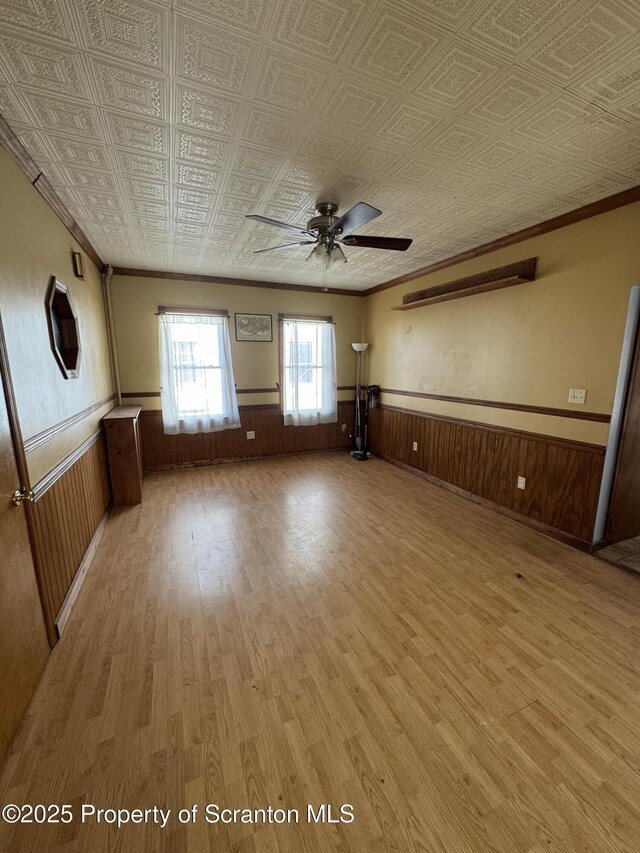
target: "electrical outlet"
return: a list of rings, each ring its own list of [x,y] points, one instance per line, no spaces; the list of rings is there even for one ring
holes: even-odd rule
[[[586,389],[578,389],[570,388],[569,391],[568,402],[575,404],[585,404],[586,396]]]
[[[413,444],[413,451],[417,451],[418,449],[418,445],[417,441],[414,441]]]
[[[247,431],[246,435],[247,439],[255,439],[255,431]]]
[[[526,488],[526,478],[518,475],[517,480],[517,488],[523,490]]]
[[[341,426],[341,428],[342,432],[346,432],[347,425],[344,422]]]

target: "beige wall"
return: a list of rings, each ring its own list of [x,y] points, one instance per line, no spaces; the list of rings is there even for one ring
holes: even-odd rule
[[[611,413],[630,289],[640,282],[640,204],[634,204],[434,273],[367,297],[365,327],[370,346],[368,354],[369,380],[387,388],[532,405]],[[607,443],[608,425],[598,423],[385,394],[382,402],[423,411],[597,443]],[[535,282],[403,312],[392,311],[406,293],[454,280],[533,256],[538,256],[538,274]],[[578,407],[567,402],[569,388],[587,388],[586,406]]]
[[[81,250],[77,243],[7,153],[0,148],[0,306],[5,330],[23,437],[27,439],[50,428],[112,394],[112,386],[100,275],[96,267],[85,254],[84,261],[86,280],[77,280],[73,274],[71,252]],[[52,276],[56,276],[69,288],[79,318],[82,353],[80,376],[76,379],[64,379],[51,351],[45,306],[45,299]],[[26,455],[33,485],[93,432],[110,404],[95,412]]]
[[[278,313],[300,313],[333,316],[336,325],[337,369],[338,385],[353,385],[355,381],[355,356],[350,343],[361,339],[364,307],[364,298],[318,293],[137,277],[115,276],[112,280],[111,287],[114,323],[122,392],[158,391],[160,386],[159,371],[157,319],[155,315],[159,305],[227,309],[230,315],[230,330],[234,375],[238,389],[255,388],[273,388],[279,380]],[[235,312],[256,313],[270,313],[273,317],[273,343],[239,342],[235,340],[234,316]],[[239,397],[239,404],[268,403],[278,402],[277,393],[253,395],[244,394]],[[150,409],[159,408],[161,400],[157,397],[129,401]],[[348,399],[353,395],[348,392],[339,392],[339,399]]]

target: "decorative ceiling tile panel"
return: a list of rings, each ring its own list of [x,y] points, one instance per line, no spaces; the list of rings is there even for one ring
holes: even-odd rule
[[[217,187],[219,180],[219,172],[215,170],[182,163],[176,163],[174,182],[180,186],[188,188],[193,188],[197,190],[214,191]]]
[[[188,126],[223,136],[230,136],[234,130],[239,110],[239,102],[212,93],[208,90],[182,84],[176,84],[173,97],[174,119],[175,124]]]
[[[62,135],[47,133],[47,141],[58,160],[66,164],[84,166],[109,171],[112,167],[106,146],[88,141],[76,139]]]
[[[212,210],[215,205],[216,196],[212,193],[203,191],[184,188],[180,187],[177,192],[177,203],[202,208],[206,210]]]
[[[23,97],[12,85],[0,83],[0,113],[4,116],[7,121],[11,122],[17,132],[19,124],[26,124],[31,125],[33,122],[33,118]]]
[[[404,0],[400,6],[415,15],[438,21],[457,32],[477,4],[474,0]]]
[[[236,150],[235,158],[232,164],[233,171],[249,174],[268,179],[273,179],[281,168],[282,162],[281,156],[273,153],[267,150],[246,145],[239,145]]]
[[[0,0],[0,110],[104,259],[116,265],[320,285],[321,279],[305,260],[307,249],[255,256],[254,250],[291,241],[291,232],[245,219],[250,211],[304,226],[319,200],[333,198],[345,209],[361,199],[382,208],[384,214],[361,232],[414,238],[410,251],[401,254],[348,247],[349,264],[332,273],[332,285],[360,289],[640,183],[640,10],[632,0],[513,0],[328,0],[320,6],[295,0]]]
[[[414,146],[427,134],[442,124],[443,118],[434,114],[432,110],[406,103],[399,103],[391,112],[376,134],[378,138],[388,143]]]
[[[570,90],[606,107],[615,107],[619,102],[635,96],[640,98],[640,39],[636,38],[620,56],[615,64],[607,68],[600,66],[595,70],[590,70],[587,75],[570,86]]]
[[[629,128],[621,122],[607,116],[602,115],[594,120],[581,123],[578,130],[573,131],[570,135],[556,143],[552,149],[572,155],[586,156],[590,150],[597,149],[603,145],[614,145],[629,132]]]
[[[25,35],[39,34],[67,42],[74,42],[64,4],[60,2],[51,2],[51,0],[22,0],[0,0],[0,20],[6,25],[12,26],[23,31]]]
[[[275,186],[270,196],[270,201],[282,204],[299,209],[304,209],[308,206],[313,204],[314,200],[311,193],[307,190],[302,189],[298,187],[280,183]]]
[[[167,131],[165,125],[126,115],[105,112],[105,119],[111,141],[116,145],[143,151],[147,153],[164,155],[168,154]]]
[[[269,186],[268,182],[245,176],[231,173],[227,179],[225,190],[228,194],[242,196],[254,200],[263,198]]]
[[[118,171],[123,175],[142,178],[154,181],[165,181],[167,178],[167,163],[164,158],[134,153],[122,150],[116,150],[115,155],[118,166]]]
[[[0,36],[0,53],[2,61],[13,79],[23,85],[63,94],[71,94],[79,98],[88,98],[87,70],[81,55],[72,48],[53,46],[39,41]]]
[[[450,159],[457,160],[468,154],[474,149],[489,138],[489,134],[485,131],[468,123],[453,121],[432,137],[430,144],[430,150],[437,154]]]
[[[168,215],[168,205],[157,202],[153,202],[135,199],[130,199],[128,205],[129,209],[134,213],[139,215],[157,218],[166,218]]]
[[[456,108],[469,99],[490,82],[505,65],[493,57],[467,45],[457,46],[455,41],[447,41],[438,52],[433,63],[424,70],[415,90],[416,95],[440,106]]]
[[[115,195],[118,191],[117,181],[114,175],[104,172],[94,171],[90,169],[67,166],[64,171],[68,177],[69,184],[74,187],[90,189],[107,192]]]
[[[169,197],[169,189],[167,185],[162,183],[157,183],[141,180],[124,179],[124,186],[127,197],[151,200],[168,201]]]
[[[166,223],[163,219],[149,216],[134,216],[132,218],[135,227],[139,229],[152,231],[155,230],[163,233],[166,229]]]
[[[129,62],[163,70],[167,63],[167,13],[154,5],[137,0],[84,0],[78,4],[82,12],[83,33],[90,48],[98,52],[107,54],[111,57],[117,56]]]
[[[478,8],[476,16],[466,29],[471,36],[503,55],[510,55],[515,58],[520,54],[525,53],[532,40],[562,18],[569,4],[558,3],[557,0],[492,0],[476,4]],[[582,6],[582,2],[573,2],[573,6]]]
[[[556,169],[562,164],[558,157],[545,152],[539,152],[532,155],[530,154],[523,156],[514,164],[507,164],[507,168],[503,172],[504,177],[514,181],[523,183],[534,182],[543,178],[552,170]]]
[[[243,214],[241,215],[233,215],[224,213],[216,214],[215,221],[216,225],[220,227],[227,228],[239,233],[247,229],[248,223]],[[246,200],[242,200],[246,210]],[[247,245],[247,241],[245,237],[244,245]]]
[[[232,215],[236,219],[239,217],[243,217],[248,213],[252,212],[256,205],[256,201],[246,197],[236,197],[228,194],[220,195],[216,215],[216,223],[220,225],[219,219],[222,212]],[[249,225],[248,221],[244,219],[244,225]]]
[[[176,41],[177,65],[177,76],[207,84],[219,90],[232,93],[240,93],[244,88],[250,59],[255,47],[239,37],[224,33],[220,30],[204,26],[200,23],[184,18],[179,18]]]
[[[636,127],[640,126],[640,93],[636,95],[627,103],[620,105],[617,111],[617,115],[630,123]]]
[[[209,220],[209,215],[206,211],[187,207],[183,207],[178,205],[175,210],[175,217],[176,221],[181,222],[196,223],[194,224],[205,225]]]
[[[492,174],[504,174],[505,167],[508,167],[514,160],[524,157],[528,159],[530,155],[526,150],[523,145],[518,145],[503,139],[498,139],[480,150],[478,153],[466,160],[466,165],[474,169],[480,169]]]
[[[323,116],[327,121],[341,124],[359,131],[364,131],[380,114],[390,101],[390,97],[378,94],[375,88],[366,89],[362,86],[351,83],[341,85],[326,108]]]
[[[602,2],[589,2],[582,8],[579,17],[568,16],[555,32],[548,34],[538,49],[525,60],[524,65],[554,78],[563,85],[570,83],[609,54],[619,52],[624,54],[625,40],[637,34],[640,17],[637,12],[629,12],[621,2],[616,9]]]
[[[211,22],[216,21],[222,24],[238,28],[245,32],[256,34],[262,33],[269,5],[268,0],[177,0],[176,5],[179,10],[183,10],[197,14]]]
[[[326,79],[326,74],[315,69],[306,64],[298,63],[278,55],[270,55],[265,58],[263,69],[261,73],[262,83],[256,97],[259,101],[292,110],[306,112],[310,109]]]
[[[279,7],[273,40],[282,46],[335,63],[341,58],[355,30],[362,20],[366,7],[366,0],[331,0],[322,3],[322,14],[319,14],[319,7],[304,0],[286,0]]]
[[[89,189],[83,189],[77,188],[76,193],[82,205],[90,209],[94,209],[102,211],[123,211],[123,203],[120,197],[115,195],[110,195]]]
[[[420,24],[419,20],[400,14],[397,8],[386,13],[381,11],[372,18],[375,23],[354,60],[353,65],[356,72],[381,78],[386,84],[393,83],[400,85],[413,73],[430,58],[430,55],[442,37],[435,29]]]
[[[355,137],[346,135],[342,129],[338,130],[331,128],[322,128],[314,127],[299,144],[297,153],[303,157],[310,157],[314,159],[334,162],[343,158],[348,150],[355,145]]]
[[[166,82],[161,78],[144,73],[134,72],[126,68],[92,58],[91,59],[96,81],[100,103],[104,106],[161,119],[166,118]]]
[[[498,83],[491,84],[487,93],[479,96],[477,100],[467,108],[467,116],[483,120],[501,127],[508,125],[518,120],[524,113],[551,93],[552,89],[544,87],[533,82],[516,69],[508,71],[505,78]]]
[[[214,166],[221,166],[226,152],[228,148],[228,144],[212,137],[177,129],[175,140],[174,155],[182,160]]]
[[[242,137],[245,141],[276,150],[287,150],[292,143],[294,137],[300,126],[301,122],[299,117],[266,109],[254,108],[249,111]]]
[[[72,136],[90,139],[99,139],[101,135],[100,121],[97,111],[93,108],[79,102],[64,100],[58,97],[29,94],[24,94],[38,127],[48,130],[66,133]]]
[[[280,176],[283,181],[312,189],[322,184],[327,174],[327,168],[326,163],[320,164],[316,162],[303,160],[294,160],[283,169]]]
[[[569,131],[580,123],[589,119],[592,113],[580,102],[575,102],[565,96],[559,96],[542,102],[522,116],[518,125],[511,131],[525,139],[539,143],[549,143],[556,140],[558,136]]]

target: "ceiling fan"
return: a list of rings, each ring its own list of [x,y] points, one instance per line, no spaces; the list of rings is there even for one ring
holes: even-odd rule
[[[347,258],[341,245],[389,250],[406,251],[412,243],[412,239],[361,235],[352,233],[380,215],[382,211],[364,202],[358,203],[341,216],[337,216],[338,204],[329,201],[316,203],[316,216],[308,220],[306,227],[302,227],[255,214],[246,215],[247,218],[280,228],[296,231],[308,239],[258,250],[254,253],[262,253],[287,248],[295,248],[307,245],[315,246],[306,260],[314,260],[325,268],[339,262],[347,263]]]

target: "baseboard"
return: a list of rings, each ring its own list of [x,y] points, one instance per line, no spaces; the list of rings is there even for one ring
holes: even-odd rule
[[[409,465],[382,454],[374,454],[378,458],[446,490],[525,525],[541,533],[585,552],[591,552],[593,544],[544,523],[531,518],[473,493],[460,488],[446,481],[440,479]]]
[[[110,513],[110,506],[103,516],[93,536],[89,546],[78,569],[65,598],[55,619],[55,629],[59,639],[61,636],[71,613],[74,604],[88,571],[109,519]]]
[[[331,447],[304,451],[298,450],[274,453],[266,453],[249,456],[242,456],[200,460],[181,463],[144,467],[144,474],[201,467],[205,467],[238,462],[244,462],[286,457],[297,456],[316,455],[337,452],[341,452],[348,453],[352,449],[343,445]]]

